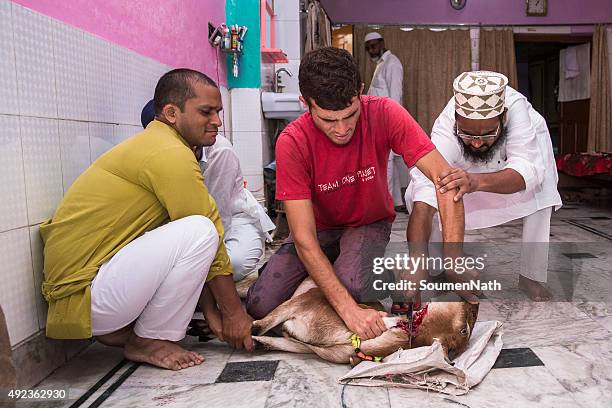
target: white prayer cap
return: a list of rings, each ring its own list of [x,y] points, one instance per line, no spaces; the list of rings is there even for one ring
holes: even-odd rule
[[[473,71],[461,73],[455,80],[453,84],[455,100],[455,109],[458,114],[469,119],[487,119],[495,117],[504,112],[505,93],[505,89],[508,83],[507,77],[503,74],[489,71]]]
[[[381,34],[377,32],[370,32],[365,36],[364,43],[372,40],[383,39],[383,38]]]

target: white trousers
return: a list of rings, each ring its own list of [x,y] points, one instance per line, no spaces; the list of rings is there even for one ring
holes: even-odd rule
[[[530,279],[540,282],[547,282],[547,276],[550,232],[550,221],[553,207],[547,207],[527,216],[523,218],[522,243],[521,249],[520,274]]]
[[[520,275],[542,283],[547,281],[548,257],[549,249],[550,223],[553,207],[547,207],[529,215],[523,218],[522,240],[521,247],[520,270]],[[439,227],[438,212],[433,218],[432,233],[429,242],[442,242],[442,235]],[[470,215],[466,213],[466,218]]]
[[[387,165],[387,173],[388,189],[393,199],[394,206],[400,206],[404,204],[401,188],[407,186],[410,181],[408,174],[408,169],[404,162],[402,157],[391,152],[390,153]]]
[[[98,336],[114,332],[135,321],[134,331],[139,337],[175,341],[184,338],[187,326],[191,319],[206,279],[209,269],[217,250],[219,241],[217,232],[211,220],[203,216],[190,216],[169,223],[159,227],[130,242],[102,266],[92,283],[91,292],[91,300],[93,335]]]
[[[261,230],[251,218],[247,217],[243,218],[237,217],[233,217],[231,227],[226,233],[224,242],[234,270],[233,280],[237,281],[241,280],[247,275],[253,271],[264,253],[265,237]]]

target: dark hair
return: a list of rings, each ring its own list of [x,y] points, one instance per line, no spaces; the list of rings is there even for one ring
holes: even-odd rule
[[[154,120],[155,116],[154,100],[152,98],[143,108],[143,109],[141,113],[141,123],[143,128],[146,128],[150,122]]]
[[[164,106],[168,104],[174,104],[182,111],[187,100],[195,96],[193,89],[193,83],[202,82],[213,87],[217,87],[216,83],[206,75],[198,71],[185,68],[178,68],[170,71],[164,74],[159,80],[155,89],[154,97],[155,115],[160,114]]]
[[[310,105],[310,98],[321,108],[331,110],[342,110],[351,105],[352,98],[359,95],[362,83],[358,67],[350,53],[343,49],[326,47],[308,52],[301,60],[299,71],[299,85],[301,94]]]

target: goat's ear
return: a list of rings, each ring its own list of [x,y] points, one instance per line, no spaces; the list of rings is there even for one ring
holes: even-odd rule
[[[470,327],[470,333],[472,332],[474,327],[475,323],[477,320],[479,309],[479,303],[475,303],[475,304],[471,303],[469,306],[469,311],[470,315],[468,317],[468,324]]]

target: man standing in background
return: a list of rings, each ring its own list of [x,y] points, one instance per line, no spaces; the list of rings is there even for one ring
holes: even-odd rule
[[[389,97],[403,106],[403,68],[399,59],[390,51],[386,49],[382,35],[376,32],[370,32],[365,37],[365,49],[371,59],[377,63],[367,95]],[[406,211],[402,199],[401,187],[406,187],[409,182],[408,174],[408,170],[400,156],[392,151],[389,156],[387,172],[388,187],[394,202],[395,210]],[[406,180],[402,186],[402,179]]]

